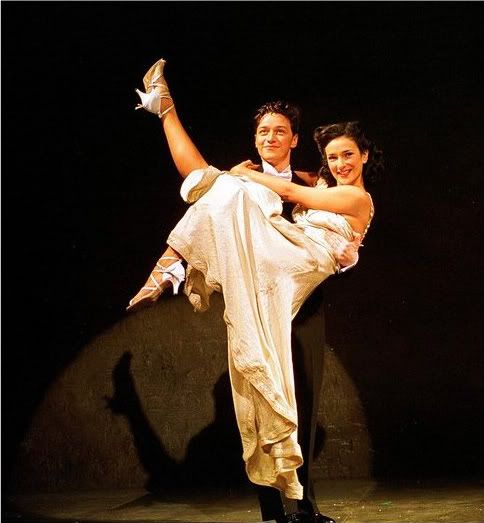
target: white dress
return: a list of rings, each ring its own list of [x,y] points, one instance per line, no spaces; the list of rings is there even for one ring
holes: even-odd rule
[[[334,213],[296,209],[294,225],[281,217],[282,203],[278,195],[264,186],[220,172],[212,167],[189,174],[182,187],[182,193],[194,181],[208,179],[210,188],[192,205],[170,234],[167,243],[182,255],[188,263],[185,292],[197,311],[208,308],[210,295],[214,290],[223,293],[225,304],[224,319],[227,325],[229,366],[235,410],[243,447],[243,457],[249,479],[254,483],[279,488],[288,498],[301,499],[303,492],[295,471],[302,463],[301,450],[297,441],[297,416],[291,353],[291,322],[305,300],[320,283],[338,270],[333,243],[342,237],[351,242],[355,236],[347,221]]]

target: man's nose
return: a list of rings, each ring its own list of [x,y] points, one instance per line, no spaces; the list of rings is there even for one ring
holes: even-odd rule
[[[266,137],[268,141],[273,141],[275,136],[274,130],[273,132],[272,130],[267,133]]]

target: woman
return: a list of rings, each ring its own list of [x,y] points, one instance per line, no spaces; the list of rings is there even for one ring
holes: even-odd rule
[[[323,157],[322,176],[332,176],[334,187],[302,187],[291,182],[253,171],[249,160],[224,173],[208,165],[185,131],[179,120],[163,74],[164,60],[159,60],[144,77],[146,93],[138,91],[144,108],[160,117],[174,163],[184,179],[181,190],[184,199],[193,204],[169,235],[167,248],[147,282],[130,303],[129,310],[156,299],[170,283],[175,293],[185,277],[182,260],[188,263],[185,291],[197,311],[208,308],[210,294],[214,291],[222,292],[225,300],[224,318],[228,332],[229,365],[234,403],[248,476],[254,483],[276,487],[290,499],[301,499],[303,493],[295,470],[303,463],[297,439],[297,419],[291,356],[291,322],[305,300],[321,282],[336,272],[338,267],[335,252],[342,239],[350,241],[365,236],[373,215],[373,205],[363,180],[379,169],[378,159],[356,123],[340,124],[317,129],[314,136]],[[281,198],[299,204],[293,214],[296,224],[291,223],[281,217]]]

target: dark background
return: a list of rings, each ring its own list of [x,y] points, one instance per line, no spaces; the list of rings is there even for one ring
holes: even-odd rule
[[[144,73],[161,56],[167,59],[166,75],[183,122],[208,161],[223,169],[249,157],[255,160],[251,123],[252,111],[265,100],[283,97],[301,104],[304,128],[292,166],[302,169],[318,168],[318,155],[310,133],[319,124],[359,118],[371,136],[386,153],[387,178],[375,193],[376,216],[356,271],[328,282],[326,291],[328,338],[357,386],[368,417],[374,448],[374,472],[377,477],[468,477],[482,474],[482,358],[479,233],[483,145],[482,4],[461,2],[403,3],[248,2],[50,3],[2,2],[2,308],[3,460],[5,488],[17,448],[47,388],[93,337],[124,317],[124,307],[146,277],[161,249],[162,241],[186,208],[178,195],[179,181],[155,117],[134,109]]]

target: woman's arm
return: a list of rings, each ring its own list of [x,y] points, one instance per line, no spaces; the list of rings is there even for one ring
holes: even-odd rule
[[[293,171],[294,174],[308,186],[312,187],[315,186],[318,179],[318,175],[317,172],[301,171],[295,170],[297,171]]]
[[[250,180],[264,185],[274,191],[284,200],[300,204],[307,208],[323,210],[360,218],[362,210],[368,206],[368,199],[362,189],[352,186],[341,186],[329,188],[323,190],[312,187],[305,187],[277,177],[254,171],[244,165],[247,162],[243,162],[231,169],[230,173],[236,176],[241,175],[246,177]]]

